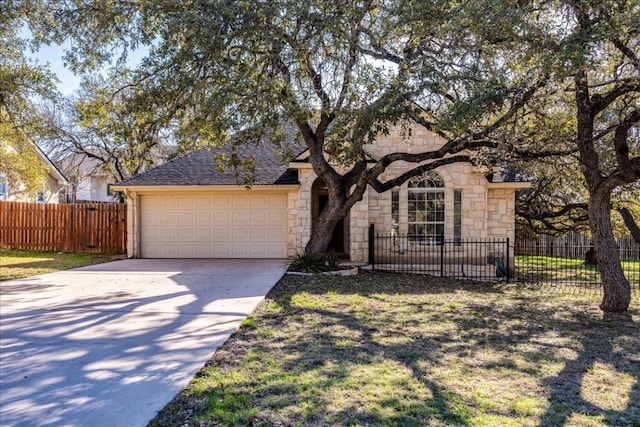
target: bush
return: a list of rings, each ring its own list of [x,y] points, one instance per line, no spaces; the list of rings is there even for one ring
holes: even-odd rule
[[[339,258],[332,252],[319,254],[315,253],[307,253],[301,252],[292,257],[289,264],[289,271],[300,272],[316,273],[336,270],[339,269]]]

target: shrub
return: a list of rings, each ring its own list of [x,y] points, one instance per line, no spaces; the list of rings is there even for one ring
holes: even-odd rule
[[[339,259],[333,252],[320,254],[300,252],[290,259],[289,267],[289,271],[314,273],[337,270],[339,267]]]

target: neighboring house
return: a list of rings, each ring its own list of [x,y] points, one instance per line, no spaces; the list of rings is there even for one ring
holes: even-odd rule
[[[40,191],[35,195],[28,193],[20,180],[16,180],[12,181],[7,175],[0,172],[0,200],[26,202],[51,203],[58,203],[64,198],[64,194],[69,183],[62,173],[39,148],[34,144],[37,159],[45,165],[47,170],[46,182]],[[17,152],[12,146],[7,147]]]
[[[67,202],[118,202],[118,195],[110,191],[110,185],[113,181],[113,177],[102,166],[102,161],[96,158],[83,153],[71,153],[58,162],[59,167],[64,171],[70,182],[70,186],[67,196]],[[164,164],[166,158],[175,154],[175,147],[161,147],[151,152],[156,165]]]
[[[113,202],[117,201],[117,196],[109,192],[109,185],[114,179],[100,167],[100,162],[96,159],[83,154],[76,154],[74,153],[67,156],[58,163],[61,169],[65,171],[70,183],[70,187],[67,193],[67,202]]]
[[[288,164],[282,166],[270,143],[264,142],[257,145],[238,146],[238,155],[255,158],[255,179],[250,189],[238,184],[233,169],[221,171],[213,157],[222,149],[205,149],[176,158],[165,164],[112,186],[113,190],[125,192],[128,205],[128,253],[129,257],[158,258],[284,258],[302,251],[311,234],[313,221],[318,215],[327,199],[326,187],[315,175],[304,151]],[[471,164],[461,163],[442,167],[414,179],[391,191],[379,194],[370,188],[335,230],[330,249],[347,254],[352,261],[367,261],[368,227],[373,223],[379,232],[409,234],[409,241],[421,245],[436,245],[443,239],[463,239],[514,238],[515,220],[515,191],[531,186],[526,182],[513,182],[496,171],[488,178]],[[374,145],[368,146],[368,153],[373,158],[401,150],[414,152],[428,151],[443,145],[443,139],[416,126],[410,137],[404,138],[396,132],[379,138]],[[407,170],[411,165],[397,163],[388,168],[382,179],[391,178]]]

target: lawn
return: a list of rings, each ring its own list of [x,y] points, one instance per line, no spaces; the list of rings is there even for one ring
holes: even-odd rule
[[[515,258],[515,265],[517,273],[522,277],[541,282],[573,282],[600,283],[600,277],[598,267],[594,265],[585,265],[583,258],[571,258],[540,256],[531,256],[517,255]],[[623,260],[621,263],[625,275],[632,285],[637,286],[640,281],[640,260]]]
[[[504,284],[491,285],[409,275],[365,273],[351,277],[310,277],[286,275],[241,327],[220,349],[185,389],[149,424],[155,426],[488,426],[640,426],[640,301],[635,293],[631,309],[626,315],[604,315],[598,308],[598,297],[587,294],[550,294],[547,289],[518,288]]]
[[[0,280],[7,280],[20,278],[74,268],[111,261],[123,257],[119,255],[113,255],[78,253],[55,252],[31,251],[8,249],[0,249]]]

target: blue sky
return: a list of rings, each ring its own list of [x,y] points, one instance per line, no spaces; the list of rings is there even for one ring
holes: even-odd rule
[[[69,69],[64,66],[64,62],[62,58],[64,54],[64,49],[69,48],[69,44],[61,46],[59,45],[44,46],[46,45],[41,46],[40,50],[29,55],[39,63],[43,65],[48,63],[51,71],[54,72],[59,80],[58,87],[59,91],[64,95],[71,95],[79,86],[81,80],[80,77],[74,75]]]

